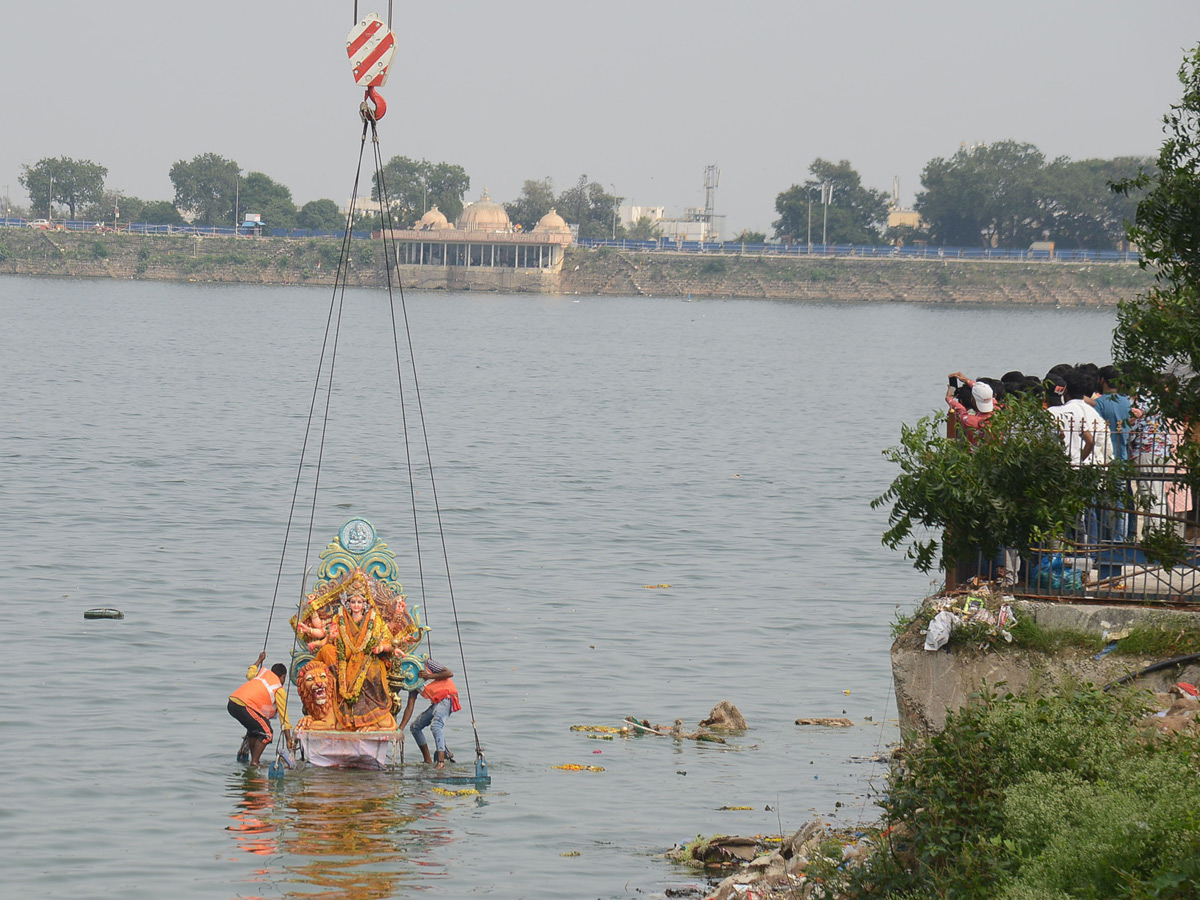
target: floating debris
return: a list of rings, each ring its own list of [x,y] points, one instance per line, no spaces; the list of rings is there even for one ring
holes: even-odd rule
[[[754,806],[722,806],[717,808],[718,811],[743,811],[754,810]]]
[[[830,727],[850,727],[854,724],[852,720],[848,718],[838,717],[805,717],[794,720],[796,725],[810,725]]]
[[[646,589],[666,589],[671,587],[671,585],[663,583],[653,585],[644,585],[643,587]]]
[[[574,725],[570,727],[571,731],[591,732],[603,734],[626,734],[630,731],[628,727],[622,727],[603,725]]]
[[[569,764],[551,766],[555,769],[571,771],[580,771],[601,772],[605,771],[604,767],[591,765]]]
[[[84,619],[123,619],[124,615],[122,611],[115,608],[102,607],[85,610],[83,614]]]
[[[461,796],[478,795],[479,791],[473,788],[467,788],[455,790],[435,787],[431,789],[435,793],[445,796]]]
[[[722,700],[713,708],[708,717],[699,722],[699,726],[732,731],[745,731],[748,727],[746,721],[736,706],[726,700]]]
[[[673,725],[669,728],[660,724],[652,726],[648,720],[639,721],[633,716],[627,716],[624,721],[638,734],[652,734],[660,736],[669,737],[679,740],[685,739],[706,742],[725,744],[726,740],[722,737],[705,731],[689,732],[683,731],[683,719],[676,719]]]

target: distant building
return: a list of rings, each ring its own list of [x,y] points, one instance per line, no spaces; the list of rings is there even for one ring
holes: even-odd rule
[[[906,226],[918,231],[922,226],[922,221],[919,213],[914,210],[897,208],[891,208],[888,213],[887,228],[892,228],[902,226]]]
[[[473,289],[516,291],[552,291],[557,289],[565,248],[575,240],[570,227],[552,208],[529,232],[518,231],[501,205],[492,201],[486,190],[479,200],[467,206],[453,225],[435,205],[412,228],[392,230],[388,235],[395,240],[400,275],[408,285],[418,288]]]
[[[665,206],[640,206],[627,205],[619,207],[619,222],[627,229],[633,227],[640,219],[645,218],[656,224],[665,219]]]
[[[725,217],[721,215],[706,217],[704,210],[697,208],[686,208],[682,217],[666,217],[664,206],[639,206],[627,205],[619,208],[619,215],[622,226],[632,228],[641,218],[647,218],[657,227],[662,239],[673,242],[705,242],[719,240],[721,226]]]

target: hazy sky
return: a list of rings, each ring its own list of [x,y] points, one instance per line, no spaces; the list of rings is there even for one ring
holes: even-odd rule
[[[722,169],[716,211],[728,215],[726,234],[748,227],[769,232],[777,193],[804,179],[813,158],[850,159],[867,185],[888,191],[899,176],[902,203],[910,203],[927,160],[952,154],[962,144],[1015,138],[1071,159],[1154,154],[1161,140],[1161,117],[1180,92],[1176,74],[1186,48],[1200,41],[1200,0],[1009,0],[986,4],[925,0],[874,2],[608,0],[604,2],[409,2],[392,6],[399,51],[384,90],[389,112],[379,125],[382,153],[461,164],[471,177],[470,200],[486,187],[498,202],[516,199],[524,180],[551,176],[560,191],[584,174],[635,204],[667,206],[669,215],[703,203],[703,169],[713,163]],[[147,199],[173,198],[168,171],[175,161],[213,151],[289,186],[298,205],[324,196],[344,204],[353,183],[360,138],[359,100],[343,45],[356,9],[353,0],[6,2],[1,6],[0,188],[22,205],[28,201],[17,181],[22,166],[52,155],[89,159],[108,168],[107,187]],[[364,2],[357,9],[388,15],[388,1]]]

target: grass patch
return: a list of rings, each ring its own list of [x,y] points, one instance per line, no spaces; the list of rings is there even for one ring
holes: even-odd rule
[[[1116,652],[1128,655],[1142,655],[1166,658],[1200,652],[1200,625],[1183,616],[1165,616],[1160,620],[1131,628],[1130,633],[1118,642]]]
[[[1094,652],[1104,649],[1105,643],[1101,635],[1068,628],[1043,628],[1029,615],[1019,616],[1017,623],[1011,630],[1013,637],[1013,644],[1027,650],[1048,654],[1053,654],[1069,649],[1076,649]]]

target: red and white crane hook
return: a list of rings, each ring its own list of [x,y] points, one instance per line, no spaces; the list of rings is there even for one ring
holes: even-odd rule
[[[381,119],[386,113],[386,103],[376,89],[383,86],[387,81],[389,67],[395,55],[396,44],[394,35],[376,13],[368,13],[352,27],[347,36],[346,46],[356,84],[365,88],[365,96],[360,106],[361,115],[374,121]]]

